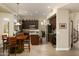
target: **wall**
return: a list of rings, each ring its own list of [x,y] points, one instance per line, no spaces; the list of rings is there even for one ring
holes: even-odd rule
[[[37,27],[39,27],[40,35],[41,37],[42,35],[41,31],[45,31],[45,33],[47,33],[46,29],[47,30],[46,24],[42,25],[41,22],[43,22],[45,20],[46,23],[48,21],[45,19],[39,19],[38,22],[39,22],[39,26]]]
[[[4,19],[5,18],[9,19],[9,36],[12,36],[13,35],[14,27],[13,23],[14,25],[13,20],[14,19],[13,15],[6,13],[0,13],[0,44],[2,44],[2,34],[4,34],[4,24],[8,22],[5,22]]]
[[[79,22],[79,12],[74,12],[70,14],[71,18],[69,19],[73,20],[73,24],[74,22],[73,26],[77,31],[77,26]]]
[[[70,41],[69,34],[70,36],[69,31],[69,24],[70,26],[69,21],[69,11],[67,10],[62,9],[58,9],[56,15],[57,19],[56,17],[56,50],[69,50],[70,48],[70,43],[69,45]],[[68,28],[65,29],[60,29],[59,26],[60,23],[66,23],[66,27]]]
[[[69,50],[71,48],[71,32],[70,32],[70,13],[69,10],[65,10],[65,9],[58,9],[56,10],[55,8],[54,12],[53,12],[47,16],[47,20],[45,21],[50,22],[48,21],[48,18],[50,18],[52,16],[56,14],[56,50]],[[59,29],[59,23],[66,23],[67,24],[67,28],[66,29]],[[45,30],[45,28],[48,28],[46,26],[39,25],[40,29]],[[40,22],[43,20],[40,20]],[[47,30],[46,30],[47,31]],[[47,33],[47,32],[46,33]]]

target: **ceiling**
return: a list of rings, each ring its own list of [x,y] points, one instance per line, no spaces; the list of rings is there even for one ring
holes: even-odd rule
[[[72,12],[79,12],[79,3],[72,3],[68,4],[61,8],[66,9],[67,9],[71,11]]]
[[[13,12],[12,11],[4,5],[2,4],[0,4],[0,12],[9,13]]]
[[[17,7],[17,4],[15,3],[3,3],[1,4],[0,5],[0,12],[7,12],[15,14],[17,13],[17,10],[18,10],[19,15],[25,17],[29,17],[38,19],[39,18],[46,18],[48,14],[49,14],[54,11],[52,10],[55,8],[57,8],[61,6],[65,5],[65,3],[20,3]],[[17,8],[18,8],[19,9],[17,9]]]
[[[26,17],[37,18],[35,19],[41,18],[45,18],[49,15],[48,14],[52,13],[54,8],[58,8],[62,6],[62,8],[70,10],[72,12],[79,12],[79,7],[78,9],[79,3],[68,3],[70,4],[64,3],[20,3],[19,6],[19,8],[18,8],[20,16],[24,17],[28,18]],[[0,12],[3,12],[15,14],[17,13],[17,4],[15,3],[0,3]]]

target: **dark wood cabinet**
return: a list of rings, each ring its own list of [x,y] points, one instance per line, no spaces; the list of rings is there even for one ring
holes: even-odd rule
[[[22,23],[22,29],[30,29],[31,28],[38,29],[38,20],[23,20]]]
[[[39,36],[37,35],[31,35],[31,44],[34,45],[39,45]]]

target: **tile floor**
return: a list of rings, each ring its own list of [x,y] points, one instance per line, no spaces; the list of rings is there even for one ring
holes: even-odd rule
[[[45,44],[39,45],[33,45],[31,46],[31,50],[29,54],[28,49],[25,49],[23,53],[19,54],[16,55],[19,56],[79,56],[79,49],[76,49],[74,48],[68,51],[56,51],[54,47],[49,43]],[[0,55],[2,56],[3,55],[2,50],[1,48],[0,50]],[[7,55],[6,50],[4,54],[6,57]],[[12,54],[11,56],[13,56]]]

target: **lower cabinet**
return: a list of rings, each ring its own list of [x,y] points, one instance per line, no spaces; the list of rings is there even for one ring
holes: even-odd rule
[[[31,35],[31,44],[34,45],[39,45],[39,35]]]

